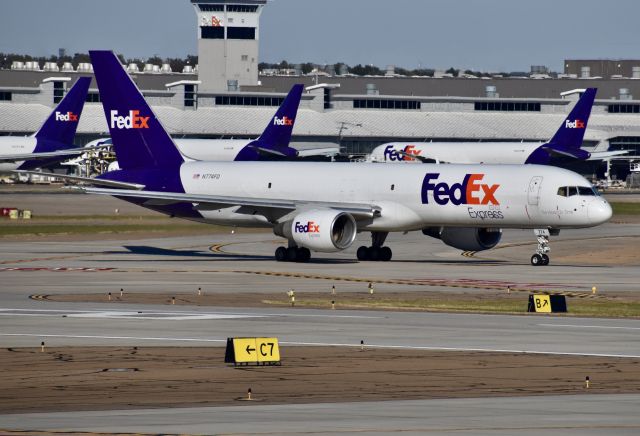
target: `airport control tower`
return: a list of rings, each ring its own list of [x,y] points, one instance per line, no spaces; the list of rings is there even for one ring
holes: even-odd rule
[[[259,20],[261,11],[268,0],[190,0],[195,9],[197,17],[198,45],[198,75],[201,82],[199,89],[204,92],[237,91],[240,86],[258,85],[258,66]]]

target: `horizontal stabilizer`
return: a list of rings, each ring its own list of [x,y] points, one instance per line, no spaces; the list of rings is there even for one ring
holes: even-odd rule
[[[10,155],[4,155],[0,157],[0,162],[15,162],[29,160],[49,159],[54,158],[62,158],[69,157],[69,158],[77,156],[86,152],[87,149],[72,149],[49,152],[35,153],[29,153]]]
[[[144,189],[145,185],[102,179],[87,177],[75,176],[44,172],[23,170],[17,170],[13,173],[24,174],[37,175],[46,177],[50,177],[91,184],[99,186],[104,186],[127,189],[139,190]]]
[[[541,147],[551,155],[566,157],[574,158],[580,160],[587,160],[591,155],[590,153],[582,149],[578,148],[571,148],[571,149],[563,147],[555,146],[548,144],[546,144]]]

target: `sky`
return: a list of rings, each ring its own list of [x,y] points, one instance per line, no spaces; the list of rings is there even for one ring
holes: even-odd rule
[[[640,1],[633,0],[282,0],[270,0],[262,13],[260,33],[260,62],[277,62],[284,60],[294,63],[307,62],[322,63],[373,64],[383,68],[390,64],[411,69],[419,67],[445,69],[451,67],[481,71],[529,71],[530,65],[545,65],[556,71],[562,71],[564,59],[593,58],[639,58],[640,26],[636,23],[640,12]],[[179,57],[197,53],[196,17],[189,0],[0,0],[0,51],[45,56],[58,53],[58,48],[65,47],[68,53],[85,52],[91,49],[112,49],[128,58]]]

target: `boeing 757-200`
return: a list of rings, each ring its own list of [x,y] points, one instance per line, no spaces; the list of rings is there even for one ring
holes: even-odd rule
[[[469,164],[477,163],[490,164],[548,164],[552,157],[564,157],[582,160],[600,160],[627,153],[624,151],[616,151],[589,153],[581,148],[597,89],[587,88],[551,139],[547,142],[395,142],[382,144],[373,149],[367,160],[374,162],[397,163],[446,163]]]
[[[431,164],[407,166],[353,163],[289,162],[185,162],[175,145],[111,51],[92,51],[90,54],[116,154],[122,168],[90,180],[97,185],[116,186],[120,189],[93,187],[83,188],[87,193],[111,195],[169,215],[203,222],[237,226],[272,228],[275,234],[286,239],[289,245],[276,248],[276,260],[309,261],[310,251],[337,252],[351,247],[358,232],[372,232],[372,246],[357,249],[358,259],[390,260],[391,248],[383,246],[388,233],[418,230],[451,246],[466,250],[490,249],[499,242],[502,228],[538,229],[547,232],[567,228],[593,227],[606,222],[612,215],[610,206],[583,177],[568,170],[548,166],[530,165],[441,165]],[[548,244],[542,243],[532,258],[533,265],[548,264]]]

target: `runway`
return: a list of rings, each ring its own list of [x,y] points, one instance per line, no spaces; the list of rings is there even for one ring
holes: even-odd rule
[[[177,311],[141,305],[77,304],[70,309],[53,309],[65,303],[44,303],[41,309],[14,310],[0,307],[0,343],[5,347],[38,346],[42,340],[54,347],[69,345],[125,345],[136,346],[169,345],[223,345],[228,337],[277,336],[284,345],[321,345],[358,346],[361,340],[371,347],[391,347],[441,350],[539,353],[640,358],[640,323],[636,320],[623,320],[456,314],[383,312],[377,311],[331,311],[290,309],[280,310],[267,309],[183,308]]]
[[[632,245],[640,231],[639,225],[605,225],[594,235],[592,230],[568,231],[552,242],[552,265],[542,269],[528,265],[533,246],[532,232],[505,231],[503,248],[466,257],[434,240],[415,233],[390,236],[388,243],[395,249],[392,263],[356,262],[353,248],[343,253],[318,255],[309,264],[277,263],[271,259],[277,241],[271,234],[216,234],[209,238],[191,237],[165,239],[50,242],[3,241],[0,256],[0,347],[36,347],[44,340],[49,348],[72,345],[173,346],[222,346],[230,336],[277,336],[284,348],[305,345],[364,346],[432,350],[511,352],[640,359],[640,321],[633,319],[598,319],[530,315],[514,316],[279,308],[236,308],[104,303],[64,303],[36,300],[28,296],[56,293],[118,293],[121,287],[127,292],[195,292],[200,287],[206,293],[313,291],[329,291],[334,284],[339,292],[354,291],[366,292],[368,281],[374,281],[377,294],[395,290],[479,293],[509,287],[587,293],[596,285],[599,294],[637,294],[638,262],[633,259],[623,262],[593,259],[586,263],[572,256],[615,247],[621,240]],[[578,396],[439,400],[266,406],[255,403],[250,406],[192,409],[134,410],[0,416],[0,428],[96,431],[287,434],[376,434],[399,431],[409,434],[598,434],[637,434],[640,424],[637,414],[640,395],[586,395]],[[527,292],[521,292],[525,307]]]
[[[637,415],[640,405],[640,395],[579,395],[575,396],[542,396],[511,398],[446,399],[437,400],[289,405],[281,406],[245,405],[236,407],[127,410],[7,415],[0,416],[0,428],[24,428],[27,421],[32,428],[62,431],[72,429],[76,431],[117,433],[122,432],[200,434],[315,435],[320,434],[345,435],[375,435],[397,433],[412,435],[449,435],[453,434],[474,435],[517,435],[526,436],[549,435],[559,436],[582,435],[637,435],[640,430],[640,420]]]

